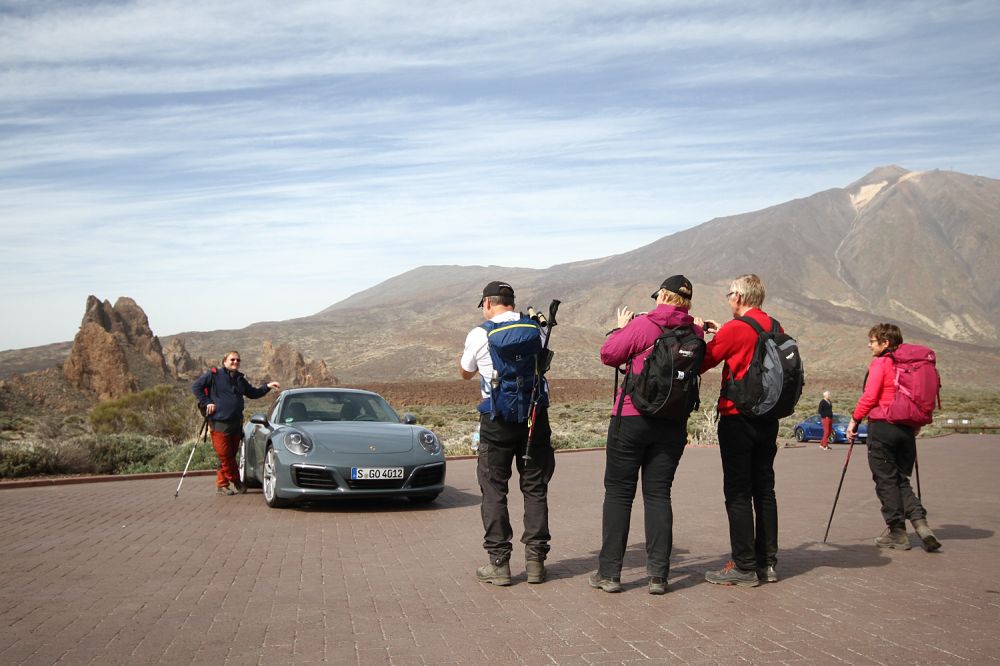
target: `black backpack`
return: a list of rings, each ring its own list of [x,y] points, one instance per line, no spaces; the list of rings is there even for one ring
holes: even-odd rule
[[[621,415],[625,394],[628,394],[637,411],[644,416],[685,422],[691,412],[699,407],[700,368],[704,358],[706,346],[704,340],[695,334],[691,326],[682,326],[675,328],[662,328],[661,334],[655,341],[642,369],[637,375],[632,372],[633,357],[629,359],[625,375],[625,380],[617,414]]]
[[[804,376],[802,363],[797,343],[791,336],[781,332],[779,322],[772,318],[771,331],[764,331],[758,322],[751,318],[743,316],[734,318],[751,326],[757,334],[757,340],[752,358],[746,375],[741,380],[734,380],[735,368],[730,367],[730,377],[723,390],[722,395],[732,401],[742,415],[754,418],[778,419],[792,414],[803,390]]]

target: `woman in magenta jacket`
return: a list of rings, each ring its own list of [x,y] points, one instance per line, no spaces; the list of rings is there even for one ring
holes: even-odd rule
[[[602,522],[602,543],[597,571],[589,577],[590,586],[609,592],[621,592],[620,572],[627,543],[631,512],[640,474],[642,479],[647,560],[648,590],[650,594],[665,594],[672,543],[672,511],[670,493],[673,479],[687,440],[686,422],[642,416],[633,405],[623,386],[615,397],[608,433],[604,482],[605,488]],[[627,308],[617,310],[618,327],[610,333],[600,352],[602,364],[617,368],[632,359],[632,373],[639,375],[654,343],[665,327],[691,326],[696,336],[703,337],[703,331],[688,312],[691,304],[692,286],[689,280],[680,274],[666,279],[652,296],[656,301],[656,307],[648,313],[636,316]],[[621,399],[620,416],[617,408]]]
[[[896,394],[894,362],[891,355],[903,342],[901,330],[894,324],[881,323],[872,327],[868,334],[870,349],[873,357],[865,380],[863,393],[854,409],[847,433],[849,440],[853,442],[856,436],[858,424],[867,416],[869,420],[868,435],[868,460],[875,484],[876,494],[881,504],[881,511],[889,532],[875,539],[876,545],[882,548],[906,550],[911,549],[904,522],[909,519],[922,541],[924,549],[929,552],[939,549],[941,545],[927,524],[925,508],[910,486],[909,478],[912,473],[916,458],[915,438],[920,429],[886,421],[886,414]]]

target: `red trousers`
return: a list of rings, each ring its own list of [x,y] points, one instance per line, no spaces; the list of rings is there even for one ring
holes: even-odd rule
[[[213,447],[220,462],[220,466],[217,472],[216,484],[218,488],[226,487],[232,482],[240,481],[236,460],[236,456],[241,439],[241,433],[227,434],[223,432],[212,431],[211,436]]]
[[[826,447],[828,446],[830,439],[829,439],[832,432],[832,418],[826,417],[822,417],[821,421],[823,428],[823,434],[821,442],[821,446]]]

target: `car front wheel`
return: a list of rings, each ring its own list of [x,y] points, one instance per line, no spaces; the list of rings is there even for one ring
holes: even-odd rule
[[[835,443],[836,439],[835,433],[832,432],[828,435],[827,439],[827,443],[830,444]]]
[[[804,442],[806,438],[805,439],[805,434],[803,428],[795,428],[794,434],[796,441],[800,442]]]
[[[272,508],[281,508],[289,505],[288,501],[278,497],[276,490],[277,480],[276,476],[277,458],[273,448],[269,446],[266,451],[263,470],[263,493],[266,504]]]

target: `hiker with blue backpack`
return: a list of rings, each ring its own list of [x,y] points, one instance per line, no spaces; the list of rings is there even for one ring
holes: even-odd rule
[[[548,387],[544,377],[549,361],[546,334],[540,316],[525,316],[516,311],[513,287],[506,282],[494,281],[485,286],[479,303],[485,322],[468,333],[460,363],[460,375],[464,380],[479,376],[482,399],[478,407],[480,422],[477,475],[482,495],[481,513],[485,532],[483,545],[489,556],[489,563],[477,569],[477,580],[504,587],[512,583],[510,564],[513,534],[507,506],[508,482],[512,475],[512,463],[517,468],[524,505],[522,542],[525,546],[526,582],[536,584],[544,582],[546,574],[544,562],[550,549],[547,491],[555,466],[547,408],[549,403]],[[555,324],[555,309],[559,302],[554,300],[547,323],[549,331]]]
[[[864,382],[864,391],[853,411],[846,435],[851,442],[856,438],[858,425],[867,416],[869,420],[868,433],[868,459],[881,509],[888,531],[874,540],[879,548],[910,550],[905,521],[910,520],[926,551],[933,552],[942,547],[926,521],[926,511],[919,497],[915,495],[909,481],[916,461],[916,437],[922,426],[931,423],[935,403],[939,404],[940,380],[936,370],[934,352],[926,347],[904,343],[900,328],[894,324],[880,323],[871,328],[868,334],[868,345],[873,357]]]
[[[733,318],[720,327],[707,320],[706,331],[717,329],[712,340],[708,342],[701,373],[723,363],[721,391],[717,406],[719,416],[718,435],[723,471],[723,487],[729,526],[732,558],[722,570],[706,572],[705,579],[713,584],[755,587],[762,581],[777,582],[778,522],[774,467],[780,418],[791,414],[802,392],[803,371],[796,341],[785,333],[778,322],[761,309],[765,296],[764,284],[758,276],[748,273],[733,280],[726,296]]]
[[[666,594],[672,543],[672,525],[671,486],[687,441],[687,422],[689,414],[698,406],[699,370],[705,351],[704,332],[689,313],[693,291],[692,283],[683,274],[666,278],[652,295],[657,307],[647,313],[635,316],[627,307],[617,310],[617,328],[611,331],[600,351],[601,363],[616,368],[616,388],[607,437],[602,524],[602,540],[597,569],[589,578],[590,586],[610,593],[622,591],[620,574],[627,545],[632,507],[641,475],[645,530],[647,587],[650,594]],[[619,373],[625,376],[619,389],[617,380]]]

